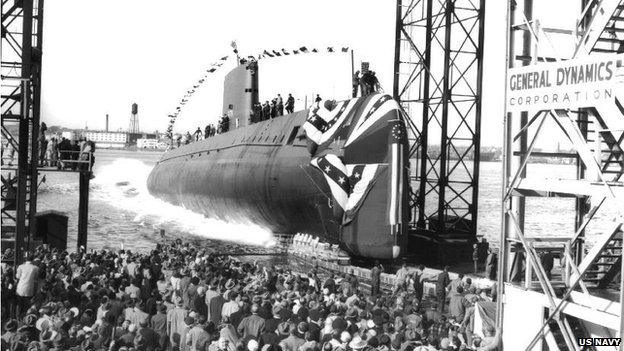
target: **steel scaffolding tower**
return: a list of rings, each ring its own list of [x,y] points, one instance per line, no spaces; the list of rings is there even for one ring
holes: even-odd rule
[[[410,156],[412,169],[412,230],[442,239],[463,241],[471,244],[476,239],[480,149],[481,93],[485,0],[397,0],[397,13],[393,95],[400,103],[409,117],[411,140]]]
[[[3,168],[2,177],[2,207],[1,212],[3,236],[12,233],[15,237],[15,259],[19,262],[22,258],[22,250],[31,228],[36,210],[36,190],[38,174],[37,166],[40,111],[43,10],[43,0],[7,0],[2,2],[2,51],[1,66],[2,82],[1,109],[2,153]],[[17,168],[6,167],[12,163],[15,156],[17,160]]]
[[[622,335],[623,280],[616,284],[622,269],[622,240],[624,217],[624,111],[622,107],[621,82],[616,82],[608,91],[614,91],[614,99],[594,104],[586,103],[574,109],[564,109],[557,105],[552,109],[533,108],[519,113],[517,108],[505,114],[502,210],[502,226],[498,272],[497,326],[504,344],[514,344],[513,349],[579,350],[578,338],[593,337],[613,337]],[[622,56],[614,56],[624,52],[624,0],[589,0],[581,3],[576,29],[545,28],[534,15],[532,0],[519,1],[509,0],[508,27],[508,72],[517,73],[520,65],[539,73],[546,69],[545,63],[586,62],[609,60],[621,71]],[[556,238],[531,232],[526,224],[540,214],[526,209],[527,201],[541,201],[546,206],[565,211],[560,198],[571,198],[569,211],[576,214],[568,219],[568,235]],[[577,168],[574,177],[557,174],[557,178],[547,177],[526,166],[532,156],[557,158],[563,163],[575,162]],[[536,145],[543,138],[572,145],[572,152],[538,152]],[[561,272],[552,276],[544,252],[557,253],[561,258]],[[525,329],[510,328],[512,322],[524,322]],[[506,81],[506,99],[512,89]],[[591,238],[584,233],[591,228]]]

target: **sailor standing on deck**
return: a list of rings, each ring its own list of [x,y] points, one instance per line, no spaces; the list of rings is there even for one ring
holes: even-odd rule
[[[284,113],[284,105],[283,100],[280,94],[278,94],[277,97],[277,114],[278,116],[282,116]]]
[[[194,134],[195,141],[198,141],[203,138],[203,135],[200,127],[198,125],[197,129]]]
[[[263,105],[262,108],[262,120],[266,120],[270,118],[270,112],[271,110],[268,99]]]
[[[287,113],[293,113],[294,111],[294,106],[295,100],[293,96],[289,93],[287,99],[285,108]]]
[[[277,110],[276,101],[277,100],[273,99],[270,104],[270,116],[271,118],[275,118],[277,115]]]

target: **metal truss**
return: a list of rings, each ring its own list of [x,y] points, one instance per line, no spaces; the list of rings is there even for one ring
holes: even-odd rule
[[[41,73],[43,14],[43,0],[2,0],[2,42],[1,73],[2,77],[1,96],[1,123],[2,145],[2,205],[1,214],[3,235],[13,234],[16,242],[14,257],[19,262],[22,258],[22,250],[31,228],[36,210],[36,198],[39,125],[40,111]],[[5,167],[13,164],[17,158],[17,168]]]
[[[418,0],[404,1],[398,0],[393,94],[408,115],[411,132],[410,156],[412,165],[412,227],[418,230],[437,235],[445,239],[460,239],[471,242],[476,238],[479,176],[481,114],[481,88],[484,28],[483,24],[485,0]]]
[[[524,280],[523,289],[543,294],[547,313],[539,330],[528,345],[514,345],[518,348],[533,349],[542,341],[552,350],[564,349],[579,350],[577,338],[591,336],[585,328],[589,322],[613,331],[613,335],[623,335],[621,310],[616,314],[600,305],[602,300],[593,292],[613,285],[614,278],[621,273],[623,260],[624,208],[624,145],[623,112],[616,106],[620,103],[617,96],[611,106],[607,103],[579,110],[542,110],[530,116],[528,112],[506,113],[503,160],[502,226],[498,272],[498,286],[497,325],[504,337],[503,323],[506,289]],[[509,67],[578,58],[589,55],[624,52],[624,0],[596,0],[582,1],[582,12],[578,17],[578,26],[572,30],[545,28],[532,16],[533,0],[523,0],[521,10],[515,0],[509,0]],[[533,214],[525,211],[525,200],[530,197],[541,197],[545,199],[564,197],[575,199],[576,218],[570,220],[569,235],[557,239],[526,234],[525,223]],[[576,160],[576,179],[548,179],[527,171],[527,164],[531,156],[549,157]],[[565,262],[561,277],[552,278],[546,272],[538,255],[541,248],[559,252]],[[599,211],[607,209],[615,210],[616,216],[610,225],[595,229],[597,234],[591,247],[585,245],[585,231]],[[535,147],[539,137],[552,139],[557,138],[573,145],[573,152],[537,152]],[[576,43],[574,50],[566,54],[556,37],[561,35],[567,36]],[[543,127],[547,121],[560,133],[546,132]],[[620,307],[624,303],[623,286],[620,278]],[[524,278],[513,275],[524,268]]]

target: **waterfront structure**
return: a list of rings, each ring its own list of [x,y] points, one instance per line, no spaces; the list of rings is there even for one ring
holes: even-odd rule
[[[412,167],[411,218],[411,233],[443,242],[448,246],[436,255],[455,246],[454,254],[466,258],[465,253],[470,251],[477,233],[479,182],[479,173],[481,157],[481,115],[485,4],[485,0],[446,0],[440,1],[396,0],[396,13],[393,96],[401,105],[409,116],[408,125],[410,132],[410,163]],[[421,254],[431,251],[431,247],[426,247]],[[486,154],[486,160],[493,156]]]
[[[82,131],[81,136],[96,143],[97,148],[123,148],[127,146],[128,142],[128,133],[124,132],[97,131],[92,130]]]
[[[506,109],[504,128],[502,223],[498,272],[498,309],[497,323],[506,349],[539,350],[580,350],[594,338],[609,338],[622,337],[622,309],[624,305],[624,281],[621,277],[623,260],[624,190],[624,115],[622,111],[622,83],[616,77],[624,56],[624,0],[583,1],[582,11],[576,20],[578,26],[572,30],[544,27],[533,13],[533,0],[518,2],[509,0],[508,27],[509,49],[507,59],[509,66],[506,75]],[[575,216],[568,216],[568,235],[556,238],[532,234],[529,225],[537,214],[527,210],[527,201],[538,201],[560,208],[562,198],[573,198]],[[552,178],[545,178],[526,166],[531,156],[574,160],[577,169],[574,177],[565,178],[561,173]],[[535,149],[539,137],[553,141],[572,144],[572,152],[543,152]],[[553,255],[559,256],[564,263],[561,274],[551,274]],[[595,221],[608,209],[616,215],[603,222]]]

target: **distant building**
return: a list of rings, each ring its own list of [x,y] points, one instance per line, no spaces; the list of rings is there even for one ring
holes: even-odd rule
[[[143,148],[154,149],[158,148],[159,143],[158,139],[150,138],[141,138],[136,141],[137,148]]]
[[[126,132],[94,131],[86,131],[86,130],[82,132],[82,136],[89,140],[94,141],[98,148],[124,148],[128,143],[128,135]]]
[[[141,139],[156,139],[157,135],[154,133],[127,133],[128,137],[127,142],[128,145],[137,145],[138,147],[138,140]]]

